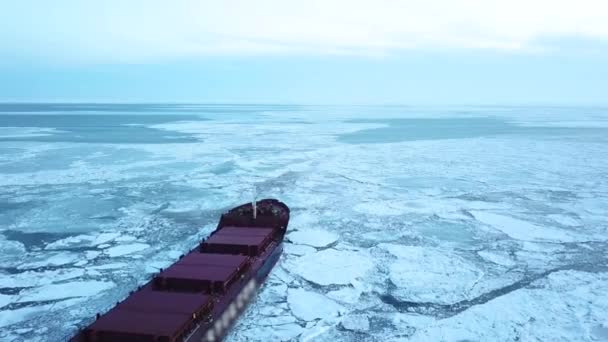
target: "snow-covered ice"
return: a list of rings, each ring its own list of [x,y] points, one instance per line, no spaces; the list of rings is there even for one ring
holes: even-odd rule
[[[71,248],[77,247],[81,247],[102,246],[114,240],[117,240],[121,238],[121,233],[117,232],[104,232],[106,233],[92,234],[85,234],[67,237],[67,238],[58,240],[48,244],[45,247],[46,250]]]
[[[18,309],[12,310],[0,311],[0,328],[3,327],[18,323],[38,313],[39,310],[50,309],[52,305],[45,305],[47,306],[31,307],[26,307]]]
[[[113,257],[117,257],[135,253],[151,247],[147,244],[143,243],[132,243],[134,244],[120,245],[114,246],[106,249],[105,252],[108,256]]]
[[[338,235],[324,230],[316,229],[307,229],[305,230],[299,230],[291,233],[287,235],[287,239],[292,242],[296,244],[306,245],[314,247],[325,247],[337,241],[339,237]]]
[[[367,315],[359,314],[355,314],[346,316],[341,320],[341,324],[344,329],[356,331],[368,331],[370,326],[369,319]]]
[[[80,257],[78,254],[69,252],[55,252],[57,253],[39,254],[35,256],[30,256],[30,261],[26,259],[25,262],[19,265],[19,268],[24,269],[30,269],[42,267],[57,266],[67,266],[75,263],[79,261]]]
[[[87,297],[92,296],[116,286],[113,282],[103,281],[76,281],[72,282],[46,285],[30,290],[24,290],[19,293],[17,302],[45,301],[77,297]]]
[[[283,256],[253,302],[229,336],[227,342],[282,340],[287,341],[470,341],[553,340],[600,341],[608,339],[605,294],[608,259],[608,165],[605,155],[608,148],[608,111],[604,108],[481,107],[443,108],[404,107],[240,106],[169,106],[166,112],[147,113],[145,107],[132,111],[104,111],[103,121],[93,112],[72,111],[63,128],[50,119],[46,128],[30,113],[11,114],[0,106],[0,340],[31,341],[64,341],[98,312],[103,312],[210,234],[223,210],[251,200],[252,185],[258,189],[258,197],[275,197],[287,203],[292,210]],[[3,127],[3,114],[24,127]],[[97,121],[105,129],[91,129]]]
[[[43,127],[0,127],[0,138],[29,138],[49,136],[55,134],[61,133],[63,132],[56,129]]]
[[[305,290],[300,288],[288,289],[287,301],[291,311],[296,318],[306,321],[311,321],[315,319],[323,319],[330,318],[334,316],[338,316],[342,309],[342,306],[325,296],[316,292]]]
[[[299,256],[311,253],[313,253],[317,250],[313,247],[305,245],[301,245],[287,244],[285,248],[286,253]]]
[[[374,266],[373,262],[369,255],[363,252],[341,251],[333,249],[329,249],[318,252],[304,255],[295,260],[291,266],[291,271],[307,280],[320,285],[342,284],[343,285],[365,278]]]
[[[285,284],[272,285],[268,284],[264,291],[259,294],[260,298],[265,302],[272,303],[276,303],[283,302],[287,293],[288,286]]]
[[[1,308],[8,304],[12,302],[12,296],[8,295],[6,295],[0,294],[0,308]]]
[[[567,226],[578,226],[580,225],[580,221],[570,216],[561,214],[551,214],[547,216],[547,217],[556,222],[562,225]]]
[[[359,301],[362,291],[353,287],[346,287],[341,289],[329,292],[325,295],[330,298],[340,302],[351,304],[355,304]]]
[[[366,202],[357,204],[352,208],[356,211],[365,214],[369,214],[381,216],[393,216],[400,215],[409,210],[406,206],[397,204],[393,201],[385,201],[381,202],[379,201],[374,201],[372,202]]]
[[[455,254],[431,247],[413,246],[405,246],[390,244],[382,244],[381,247],[397,257],[389,266],[390,280],[396,287],[394,293],[396,297],[407,301],[446,304],[451,304],[468,298],[469,292],[484,274],[478,267]]]
[[[55,282],[63,281],[80,277],[85,274],[85,270],[81,268],[61,268],[63,269],[32,271],[27,271],[16,274],[0,274],[0,288],[27,288],[35,285],[38,286],[46,285]]]
[[[503,254],[505,253],[497,253],[486,251],[479,251],[477,254],[483,258],[493,263],[503,266],[508,267],[512,267],[516,265],[516,262],[509,257],[510,256]]]
[[[90,266],[89,269],[98,270],[105,270],[120,269],[125,267],[129,264],[123,263],[106,263],[104,264],[103,264],[95,266]]]
[[[517,290],[484,304],[473,307],[462,313],[444,320],[438,321],[416,332],[412,339],[413,341],[466,340],[490,340],[513,341],[519,340],[568,341],[580,340],[585,341],[601,341],[601,325],[605,321],[608,310],[608,298],[600,295],[608,285],[608,275],[604,273],[596,275],[580,272],[565,271],[552,274],[547,278],[536,282],[534,288]]]
[[[571,242],[577,241],[576,237],[566,231],[560,229],[549,227],[545,227],[504,215],[497,214],[489,212],[473,211],[472,213],[476,219],[483,223],[503,232],[512,238],[520,240],[533,241],[548,241]]]
[[[278,324],[271,326],[266,325],[258,327],[246,328],[238,333],[238,338],[245,341],[252,341],[259,340],[261,336],[262,336],[269,341],[293,341],[306,330],[298,324],[294,323],[284,323],[282,324]]]

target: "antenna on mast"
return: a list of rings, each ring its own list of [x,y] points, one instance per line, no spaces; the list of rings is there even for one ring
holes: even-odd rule
[[[256,201],[257,194],[257,190],[255,184],[253,187],[253,197],[252,201],[253,215],[253,219],[255,220],[257,216],[257,199]]]

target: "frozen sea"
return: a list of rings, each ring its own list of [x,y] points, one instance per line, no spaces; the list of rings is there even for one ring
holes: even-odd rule
[[[284,255],[253,303],[227,339],[235,341],[608,341],[608,108],[576,107],[356,107],[253,105],[151,105],[1,104],[0,109],[0,341],[64,341],[98,312],[102,313],[213,230],[222,211],[251,199],[251,189],[257,186],[259,197],[277,197],[293,209]]]

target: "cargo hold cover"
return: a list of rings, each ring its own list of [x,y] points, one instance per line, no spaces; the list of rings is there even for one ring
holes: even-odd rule
[[[258,256],[268,245],[272,240],[272,229],[264,228],[256,228],[256,232],[252,232],[249,234],[240,233],[233,228],[226,229],[222,229],[201,244],[201,251],[209,253],[236,254],[242,254],[250,256]]]

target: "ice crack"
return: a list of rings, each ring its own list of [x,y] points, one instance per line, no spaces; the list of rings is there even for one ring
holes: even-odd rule
[[[493,290],[471,299],[464,300],[451,304],[442,304],[423,302],[403,301],[390,294],[384,294],[379,296],[382,301],[387,304],[392,306],[401,312],[411,312],[421,314],[437,316],[439,318],[447,318],[456,315],[465,311],[472,307],[484,304],[499,297],[503,296],[515,291],[529,286],[536,281],[543,279],[556,272],[570,270],[594,273],[604,272],[608,271],[608,265],[601,265],[597,263],[590,262],[581,264],[569,265],[555,268],[527,277],[509,285]]]

